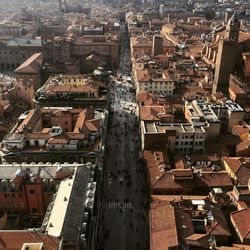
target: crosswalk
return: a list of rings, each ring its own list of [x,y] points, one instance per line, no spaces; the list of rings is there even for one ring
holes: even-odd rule
[[[133,208],[133,204],[130,202],[109,202],[108,206],[110,210],[111,209],[131,209]]]

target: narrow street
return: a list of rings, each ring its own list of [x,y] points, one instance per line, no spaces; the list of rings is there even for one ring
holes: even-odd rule
[[[140,141],[139,130],[138,107],[135,101],[135,96],[131,84],[127,81],[127,77],[130,77],[131,64],[128,37],[126,31],[125,24],[122,28],[122,36],[120,66],[118,71],[119,79],[114,77],[112,80],[110,88],[110,103],[108,133],[104,163],[101,198],[101,207],[99,229],[99,244],[98,249],[113,250],[129,250],[140,249],[145,250],[149,249],[148,204],[148,200],[146,180],[146,175],[139,159]]]

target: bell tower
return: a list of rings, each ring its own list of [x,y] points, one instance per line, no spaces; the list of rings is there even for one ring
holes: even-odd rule
[[[234,13],[230,19],[229,20],[226,26],[225,35],[225,39],[229,39],[229,40],[237,42],[239,37],[240,26],[240,22],[236,16],[236,15],[235,11]]]
[[[215,68],[214,82],[213,83],[212,94],[216,94],[218,88],[225,91],[228,89],[229,83],[230,74],[234,72],[235,68],[236,60],[235,58],[237,54],[237,48],[240,29],[240,23],[234,11],[234,13],[227,23],[226,28],[224,35],[224,38],[220,38],[218,51]]]

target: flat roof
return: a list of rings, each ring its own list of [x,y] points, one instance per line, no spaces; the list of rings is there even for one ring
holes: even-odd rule
[[[48,221],[46,230],[48,235],[57,237],[61,236],[67,242],[71,242],[77,244],[79,237],[80,232],[78,228],[82,228],[83,218],[83,214],[85,207],[85,203],[87,190],[90,178],[92,164],[87,164],[83,167],[79,167],[75,168],[73,176],[64,180],[60,183],[56,197],[54,201],[50,216]]]
[[[146,133],[164,133],[167,131],[175,131],[178,133],[198,132],[204,132],[204,129],[203,131],[202,126],[203,124],[199,126],[193,126],[192,124],[186,123],[162,123],[158,121],[143,121]]]
[[[205,205],[205,201],[203,200],[193,200],[191,201],[193,205]]]
[[[61,181],[60,184],[53,207],[48,223],[47,228],[46,230],[49,235],[57,237],[61,236],[64,220],[67,210],[73,186],[75,178],[75,173],[70,180],[70,178]]]

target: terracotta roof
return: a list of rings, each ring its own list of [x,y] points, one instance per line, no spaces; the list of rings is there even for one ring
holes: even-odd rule
[[[188,189],[188,190],[192,190],[194,187],[194,183],[192,179],[174,179],[173,174],[172,176],[171,172],[167,172],[163,174],[162,174],[154,184],[152,188],[157,190],[164,189],[162,190],[174,191],[178,190],[182,191]]]
[[[191,162],[198,161],[208,161],[215,162],[219,161],[219,157],[214,153],[215,154],[210,153],[212,154],[201,154],[203,155],[194,154],[190,155],[190,160]]]
[[[69,142],[69,138],[64,134],[62,135],[50,138],[48,141],[48,144],[68,144]]]
[[[203,170],[202,174],[195,173],[194,176],[194,181],[195,185],[197,188],[202,187],[212,187],[210,188],[217,187],[233,187],[233,185],[231,179],[226,171],[216,172],[208,171],[210,172],[204,172]]]
[[[138,81],[138,82],[143,81],[149,81],[150,79],[150,77],[147,70],[145,69],[136,69],[136,77]]]
[[[148,92],[139,92],[137,95],[137,100],[138,102],[142,102],[152,98],[153,94]]]
[[[85,110],[84,110],[80,112],[77,118],[77,119],[74,130],[75,133],[80,133],[78,132],[82,131],[84,123],[85,123],[86,119],[86,115],[87,111]]]
[[[151,199],[154,201],[165,201],[170,203],[171,202],[176,202],[184,200],[203,200],[207,199],[207,196],[188,195],[151,195]]]
[[[233,125],[232,132],[233,134],[241,136],[239,135],[243,134],[248,133],[250,132],[250,126],[240,125],[235,125],[234,127]]]
[[[60,240],[58,238],[51,236],[38,233],[34,232],[24,231],[26,230],[20,231],[9,231],[5,230],[7,231],[0,231],[0,249],[18,250],[22,249],[23,244],[26,243],[43,243],[44,249],[47,250],[56,250],[58,249],[60,244]]]
[[[168,110],[163,106],[141,106],[140,109],[140,119],[143,120],[159,120],[163,117],[170,117],[174,118],[175,117],[173,113],[172,115],[172,112]]]
[[[16,132],[20,132],[20,133],[24,131],[26,129],[28,129],[32,131],[34,128],[38,123],[38,122],[41,118],[41,111],[39,110],[30,110],[28,114],[20,125],[17,129]]]
[[[171,169],[172,175],[173,173],[174,178],[178,178],[178,179],[182,178],[186,179],[184,178],[193,178],[193,173],[192,169],[173,169],[172,171]]]
[[[228,166],[235,175],[237,178],[238,184],[241,185],[247,185],[250,178],[250,157],[223,157],[222,159]]]
[[[27,60],[17,68],[14,72],[19,74],[20,73],[32,73],[36,74],[40,71],[43,60],[43,56],[42,53],[35,53]]]
[[[240,43],[244,42],[248,40],[250,40],[250,34],[245,32],[240,31],[239,34],[238,43]],[[217,34],[221,37],[224,37],[225,33],[224,29],[223,31],[222,31]]]
[[[250,152],[250,138],[246,138],[242,140],[236,147],[236,155],[239,156],[237,155],[242,156],[248,156]]]
[[[247,209],[238,211],[236,211],[231,213],[231,219],[233,223],[237,229],[236,231],[241,237],[245,242],[245,240],[249,241],[250,239],[250,208]]]
[[[230,83],[229,88],[231,90],[235,93],[238,94],[245,94],[246,93],[238,84]]]
[[[186,243],[194,246],[198,246],[202,247],[209,246],[209,242],[206,238],[203,242],[203,236],[207,235],[211,235],[215,237],[219,237],[219,239],[222,237],[227,237],[231,236],[231,233],[227,221],[224,216],[219,206],[206,200],[204,200],[204,206],[202,210],[197,210],[192,204],[192,200],[185,200],[182,196],[182,201],[172,201],[170,205],[173,205],[175,209],[176,220],[179,239]],[[201,234],[196,232],[196,227],[192,219],[198,218],[197,216],[201,219],[206,219],[208,224],[204,225],[204,231],[201,236]]]
[[[86,129],[88,129],[89,132],[98,132],[100,128],[101,123],[101,119],[94,119],[86,121],[85,125]]]
[[[150,216],[150,249],[153,250],[165,250],[169,248],[170,247],[177,247],[178,245],[178,239],[175,219],[175,215],[174,208],[169,204],[165,202],[156,202],[151,205]]]
[[[141,92],[137,94],[137,100],[140,104],[141,103],[143,102],[145,106],[157,106],[168,105],[168,101],[164,98],[163,98],[159,95],[147,92]]]
[[[185,160],[179,155],[175,155],[174,158],[175,164],[175,168],[178,169],[184,169],[185,167],[183,160]]]
[[[150,185],[153,186],[162,175],[163,173],[160,167],[163,167],[164,169],[165,164],[169,164],[166,161],[162,151],[154,151],[144,150],[143,152],[146,163],[147,169],[149,176]]]

